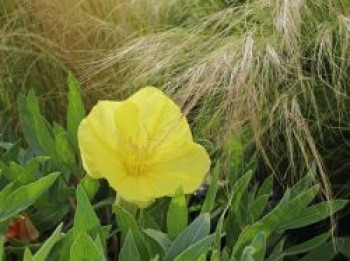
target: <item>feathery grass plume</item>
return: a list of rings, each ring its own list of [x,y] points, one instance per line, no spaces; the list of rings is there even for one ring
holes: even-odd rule
[[[297,178],[302,168],[308,168],[311,161],[316,161],[324,183],[328,183],[322,158],[322,145],[328,138],[324,133],[338,135],[338,128],[345,128],[347,124],[347,83],[349,79],[349,26],[350,4],[345,1],[293,1],[289,0],[269,1],[256,0],[224,5],[220,8],[214,7],[199,17],[191,13],[183,22],[173,26],[170,20],[165,28],[160,27],[143,35],[132,37],[124,44],[108,52],[90,68],[85,71],[84,78],[94,77],[114,67],[121,68],[116,72],[137,86],[153,80],[161,82],[164,88],[177,97],[188,111],[198,107],[200,112],[207,109],[208,104],[215,107],[213,116],[220,119],[227,133],[236,130],[247,124],[253,129],[257,146],[272,169],[278,169],[293,175],[277,176],[283,181],[291,182]],[[208,115],[200,113],[196,117],[197,122]],[[207,103],[214,98],[216,102]]]
[[[348,85],[350,81],[350,2],[345,0],[312,1],[308,0],[272,0],[230,1],[136,0],[132,1],[90,0],[75,1],[17,0],[21,10],[29,20],[21,27],[25,31],[21,36],[31,43],[30,49],[44,51],[54,65],[73,71],[88,88],[87,93],[112,98],[132,86],[137,88],[149,84],[160,86],[180,102],[193,121],[202,136],[224,147],[231,133],[247,126],[254,130],[254,140],[267,165],[274,170],[282,183],[292,183],[315,160],[327,191],[328,178],[326,173],[344,173],[349,156],[347,132],[349,116]],[[338,164],[331,163],[335,156]]]

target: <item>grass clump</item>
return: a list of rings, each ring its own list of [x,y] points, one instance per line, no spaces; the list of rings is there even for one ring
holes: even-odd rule
[[[268,168],[274,171],[281,183],[292,183],[315,161],[324,184],[328,184],[327,173],[331,173],[332,179],[341,180],[347,169],[348,152],[348,89],[350,61],[350,4],[344,0],[310,1],[305,0],[199,1],[120,1],[116,2],[107,0],[99,1],[87,0],[76,2],[70,0],[60,1],[15,1],[17,6],[10,15],[23,14],[25,22],[17,26],[21,32],[19,40],[29,42],[29,50],[45,50],[45,60],[60,71],[68,69],[75,72],[86,88],[92,104],[99,98],[123,96],[131,89],[151,84],[161,87],[173,96],[191,116],[200,136],[220,147],[224,147],[231,133],[247,127],[253,131],[253,141]],[[49,85],[39,80],[47,88],[62,91],[63,77],[52,75],[53,83]],[[40,63],[34,63],[26,69],[40,67]],[[27,81],[32,87],[40,84]],[[14,57],[15,53],[9,52],[10,57]],[[26,78],[20,78],[22,85]],[[331,163],[335,157],[338,163]]]

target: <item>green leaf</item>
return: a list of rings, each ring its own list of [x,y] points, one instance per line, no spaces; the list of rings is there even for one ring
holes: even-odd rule
[[[257,234],[257,235],[251,244],[252,248],[253,246],[255,250],[253,256],[255,261],[264,261],[266,250],[266,238],[265,233],[261,232]]]
[[[33,258],[33,256],[31,250],[27,247],[26,247],[24,252],[23,261],[34,261]]]
[[[141,209],[140,212],[138,219],[138,223],[142,228],[146,229],[150,228],[151,229],[161,230],[160,225],[155,219],[153,215],[147,210],[148,211],[145,211]]]
[[[133,238],[141,257],[146,259],[146,260],[150,259],[146,244],[144,236],[142,235],[134,217],[126,210],[120,206],[114,204],[113,209],[113,210],[116,215],[116,219],[119,229],[120,227],[122,237],[122,241],[125,241],[127,233],[131,231]]]
[[[0,160],[1,161],[5,163],[9,163],[15,161],[17,161],[20,153],[21,145],[19,141],[18,141],[14,143],[10,145],[10,146],[6,151],[6,152],[1,155]]]
[[[270,195],[273,189],[273,175],[272,175],[267,178],[266,178],[261,186],[258,191],[256,198],[260,197],[264,195]]]
[[[153,229],[146,229],[144,230],[143,230],[145,234],[157,242],[161,247],[164,251],[165,252],[167,252],[170,247],[172,243],[170,239],[168,238],[167,234],[161,232]]]
[[[311,224],[316,223],[328,217],[341,209],[345,207],[348,202],[347,200],[335,200],[328,202],[322,202],[307,208],[302,211],[297,215],[293,215],[290,221],[282,224],[279,228],[281,230],[294,229],[306,226]]]
[[[68,213],[70,208],[69,204],[63,203],[60,204],[58,203],[54,204],[50,204],[46,206],[42,206],[36,211],[32,213],[31,214],[31,218],[34,224],[40,229],[44,229],[46,230],[51,229],[55,227],[65,218]]]
[[[120,252],[119,256],[119,260],[122,261],[139,261],[141,260],[140,255],[134,241],[131,230],[129,231],[127,235],[123,245]]]
[[[268,260],[271,261],[282,261],[283,259],[283,255],[282,255],[284,247],[285,239],[286,238],[281,238],[283,239],[280,239],[276,246],[274,248],[271,254],[270,255]]]
[[[75,151],[78,151],[77,132],[80,123],[85,115],[85,110],[81,95],[81,89],[79,84],[72,74],[68,74],[68,81],[67,79],[69,89],[68,93],[68,97],[67,120],[67,127],[69,139]]]
[[[215,202],[216,194],[217,194],[218,182],[220,171],[220,162],[217,162],[217,163],[213,171],[213,174],[211,179],[209,188],[204,202],[202,208],[201,213],[209,212],[209,213],[213,210]]]
[[[95,196],[99,188],[99,182],[98,180],[91,177],[87,175],[80,181],[80,183],[84,189],[90,201],[91,200],[95,197]]]
[[[250,170],[241,177],[235,184],[232,191],[233,191],[234,194],[231,205],[232,205],[232,211],[233,213],[237,213],[241,205],[241,200],[243,195],[247,189],[253,174],[251,170]]]
[[[283,255],[285,256],[292,255],[296,255],[306,253],[310,251],[323,244],[330,238],[331,234],[330,232],[327,232],[323,234],[315,237],[310,240],[307,241],[289,248],[283,251]]]
[[[59,253],[59,261],[66,261],[70,259],[70,252],[72,245],[74,241],[74,230],[73,228],[68,231],[67,232],[63,240],[62,241]]]
[[[242,204],[242,199],[244,199],[250,182],[253,174],[251,170],[243,175],[235,184],[232,189],[233,196],[230,210],[228,214],[227,221],[227,231],[230,231],[230,233],[227,233],[227,242],[229,247],[232,247],[235,243],[240,233],[242,225],[242,211],[241,211],[243,203]]]
[[[232,191],[228,202],[227,203],[225,208],[221,214],[221,215],[217,224],[215,233],[214,246],[214,251],[217,251],[217,255],[218,259],[222,258],[221,253],[223,253],[223,251],[221,251],[221,240],[223,232],[222,232],[224,225],[225,217],[231,205],[232,200],[234,196],[234,194]]]
[[[240,175],[239,167],[241,163],[242,165],[243,159],[243,145],[242,134],[237,134],[235,133],[230,137],[229,142],[230,170],[229,180],[230,184],[234,184],[238,178],[240,178],[239,173]]]
[[[29,146],[33,151],[36,155],[44,155],[43,149],[42,149],[37,136],[36,132],[36,128],[34,122],[32,113],[29,110],[27,103],[27,98],[22,94],[20,94],[17,99],[17,106],[23,134]]]
[[[307,176],[306,176],[300,180],[294,185],[290,191],[290,195],[291,199],[308,189],[311,185],[313,181],[312,180],[308,174]]]
[[[0,261],[3,261],[4,259],[4,248],[5,238],[4,234],[1,233],[0,236]]]
[[[70,170],[74,171],[75,164],[75,155],[72,150],[70,144],[68,140],[68,136],[64,129],[61,126],[55,125],[56,130],[55,135],[55,148],[57,156],[57,159],[60,164],[64,166]]]
[[[207,213],[201,215],[196,219],[177,237],[164,257],[164,261],[171,261],[185,250],[191,246],[205,237],[209,235],[210,231],[210,215]]]
[[[8,185],[3,188],[2,189],[0,192],[0,206],[5,203],[2,203],[7,199],[10,194],[11,193],[12,193],[14,188],[14,184],[13,183],[9,183]],[[1,206],[0,208],[1,210]]]
[[[267,205],[269,199],[269,195],[265,194],[266,195],[262,195],[255,199],[255,200],[251,205],[248,210],[248,217],[250,217],[252,223],[253,223],[259,219]]]
[[[255,251],[254,247],[248,246],[249,247],[245,247],[243,251],[240,259],[238,260],[243,261],[255,261],[254,256]]]
[[[93,231],[97,231],[97,229],[101,227],[100,221],[99,220],[84,190],[81,185],[78,185],[77,192],[77,208],[74,219],[74,234],[77,235],[81,233],[90,233]]]
[[[187,261],[198,260],[209,251],[214,238],[213,236],[208,236],[197,242],[183,252],[174,259],[177,261]]]
[[[256,234],[256,236],[252,242],[244,248],[240,259],[237,260],[246,260],[259,261],[263,261],[265,256],[266,250],[266,238],[265,233],[261,232]],[[234,251],[232,254],[231,260],[236,260],[234,255],[238,255]]]
[[[37,181],[28,185],[20,187],[20,188],[14,191],[8,196],[9,200],[5,201],[0,207],[0,222],[4,221],[18,214],[34,203],[38,199],[55,181],[59,175],[59,173],[53,173],[45,177],[44,177]]]
[[[346,237],[348,238],[335,238],[329,242],[325,244],[323,244],[313,250],[302,258],[300,258],[300,261],[326,261],[333,260],[333,259],[336,255],[338,253],[344,256],[345,258],[350,259],[350,238]],[[334,244],[335,241],[335,246]]]
[[[42,151],[43,152],[54,159],[56,158],[55,146],[46,122],[40,111],[37,99],[36,99],[34,91],[30,90],[26,98],[20,95],[18,99],[18,107],[23,133],[29,145],[37,155],[42,155]]]
[[[213,250],[210,258],[210,261],[220,261],[219,257],[220,259],[220,257],[217,250],[214,250],[214,252]]]
[[[183,193],[182,189],[181,189],[176,192],[176,193],[172,199],[167,214],[167,229],[170,239],[174,239],[175,238],[187,227],[188,221],[188,213],[185,195]]]
[[[39,156],[30,160],[26,165],[24,171],[24,173],[19,177],[22,184],[27,184],[31,182],[35,181],[36,178],[34,173],[40,166],[42,164],[50,159],[50,157],[44,156]]]
[[[279,231],[284,224],[290,222],[294,219],[295,215],[302,213],[305,209],[312,201],[315,197],[319,191],[319,185],[316,185],[297,195],[291,201],[289,195],[290,195],[288,190],[278,205],[270,212],[260,220],[251,226],[246,228],[240,235],[235,245],[233,250],[236,256],[240,256],[243,249],[250,241],[252,241],[256,234],[260,232],[264,232],[267,238],[271,235],[271,233]]]
[[[49,257],[50,252],[57,242],[63,238],[63,234],[61,234],[63,224],[60,224],[50,237],[49,237],[34,256],[34,261],[43,261],[47,260],[48,255]]]
[[[99,235],[95,238],[95,243],[98,249],[99,253],[100,259],[99,261],[107,261],[105,254],[105,241],[102,239],[101,239]],[[109,228],[108,231],[108,235],[106,236],[109,236]]]
[[[78,235],[75,240],[71,248],[70,253],[70,261],[98,261],[102,259],[101,254],[97,246],[93,240],[85,233],[81,233],[83,234]]]

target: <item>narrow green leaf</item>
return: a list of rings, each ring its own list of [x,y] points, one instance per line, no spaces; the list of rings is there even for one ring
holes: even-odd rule
[[[42,149],[37,136],[34,122],[33,117],[31,113],[28,108],[27,102],[27,98],[22,94],[19,94],[17,100],[17,106],[23,134],[29,146],[33,151],[36,155],[44,155],[43,149]]]
[[[259,189],[256,198],[260,197],[264,195],[270,195],[273,189],[273,175],[272,175],[265,179],[263,183]]]
[[[186,199],[184,194],[183,193],[182,189],[181,189],[176,192],[176,193],[172,199],[167,214],[167,229],[170,239],[174,239],[175,238],[187,227],[188,221],[188,213]]]
[[[233,213],[237,213],[241,205],[240,204],[243,194],[245,193],[248,187],[250,181],[252,177],[252,171],[250,170],[241,177],[235,184],[232,191],[233,191],[234,194],[231,205],[232,205],[232,211]]]
[[[243,175],[235,184],[232,189],[233,197],[230,210],[228,214],[226,226],[227,226],[227,231],[230,231],[230,233],[227,233],[227,242],[229,247],[233,247],[233,246],[238,238],[242,228],[244,219],[243,216],[245,210],[241,206],[246,205],[242,200],[246,200],[247,196],[248,187],[252,177],[252,171],[250,170]]]
[[[281,238],[283,239],[280,239],[276,246],[274,248],[271,254],[270,255],[268,260],[271,261],[283,261],[283,255],[282,255],[284,247],[285,239],[286,238]]]
[[[210,258],[210,261],[220,261],[219,257],[220,259],[220,257],[218,253],[218,250],[214,250],[214,252],[213,250]]]
[[[27,247],[26,247],[24,252],[23,261],[34,261],[33,258],[33,256],[31,250]]]
[[[243,147],[242,134],[237,134],[235,133],[230,137],[229,142],[229,156],[230,162],[229,160],[230,165],[230,169],[229,181],[231,185],[235,184],[236,180],[241,177],[238,175],[241,174],[239,170],[240,163],[241,165],[243,161]]]
[[[341,237],[343,238],[334,238],[334,240],[331,240],[325,244],[322,244],[300,259],[300,261],[326,261],[333,260],[334,258],[337,254],[341,254],[342,256],[348,260],[350,259],[350,238],[346,237]],[[334,244],[335,241],[335,246]]]
[[[140,255],[134,241],[133,236],[131,231],[129,231],[127,235],[123,245],[120,252],[119,256],[119,260],[122,261],[139,261],[141,260]]]
[[[334,244],[332,243],[328,243],[318,247],[312,251],[301,258],[298,260],[303,261],[327,261],[334,260],[334,259],[338,253],[338,251],[335,250]],[[338,250],[338,246],[337,247],[336,245],[337,249]]]
[[[196,219],[177,237],[164,257],[164,261],[172,261],[177,256],[185,250],[191,246],[205,237],[209,235],[210,231],[210,215],[207,213],[201,215]]]
[[[198,260],[209,251],[214,238],[213,236],[208,236],[197,242],[188,248],[175,258],[175,261],[187,261]]]
[[[335,200],[330,202],[322,202],[307,208],[299,213],[299,215],[294,217],[288,222],[283,223],[279,228],[281,230],[294,229],[306,226],[311,224],[316,223],[328,217],[343,208],[349,202],[345,200]]]
[[[28,94],[27,99],[27,107],[31,116],[32,120],[31,124],[34,124],[35,128],[35,133],[39,142],[40,146],[46,154],[54,159],[56,158],[56,154],[55,149],[54,142],[50,134],[46,121],[42,115],[40,111],[40,109],[34,91],[31,89]],[[22,126],[22,130],[23,129],[27,126]]]
[[[270,212],[260,220],[251,226],[246,228],[240,235],[234,247],[233,251],[237,257],[242,253],[244,247],[252,241],[256,234],[260,232],[264,232],[267,238],[274,232],[278,232],[284,224],[290,222],[294,219],[295,215],[302,213],[305,209],[312,201],[315,197],[319,191],[319,185],[316,185],[301,193],[297,196],[290,200],[289,194],[288,190],[285,195],[277,206]]]
[[[70,251],[72,246],[74,242],[74,232],[72,227],[67,233],[66,233],[61,245],[60,250],[58,261],[65,261],[70,260]]]
[[[75,151],[78,151],[77,132],[80,123],[85,115],[85,110],[81,94],[81,88],[78,82],[72,74],[68,74],[68,81],[67,79],[69,89],[68,93],[68,97],[67,120],[67,128],[70,141]]]
[[[285,256],[292,255],[296,255],[306,253],[310,251],[323,244],[330,238],[331,234],[330,232],[327,232],[323,234],[315,237],[310,240],[307,241],[289,248],[283,251],[283,255]]]
[[[4,248],[5,238],[4,234],[0,234],[0,261],[3,261],[4,259]]]
[[[254,256],[255,251],[254,247],[248,246],[246,247],[245,247],[243,251],[240,259],[238,260],[243,261],[255,261]]]
[[[235,194],[231,192],[231,194],[228,202],[220,217],[216,227],[214,243],[214,252],[216,249],[217,253],[218,259],[222,258],[221,255],[222,251],[221,250],[221,240],[223,232],[222,232],[224,225],[225,217],[231,205],[232,200],[234,195]]]
[[[14,186],[14,184],[12,183],[10,183],[4,187],[0,192],[0,206],[5,203],[2,203],[7,199],[11,192],[12,194]],[[0,208],[1,210],[1,206]]]
[[[266,246],[266,238],[265,233],[261,232],[257,234],[257,235],[251,244],[252,248],[253,246],[255,250],[253,256],[255,261],[263,261],[265,260]]]
[[[68,136],[67,134],[61,126],[57,127],[55,127],[59,129],[59,131],[55,133],[55,148],[57,156],[57,159],[60,164],[64,166],[70,170],[74,170],[75,164],[75,155],[71,148],[71,146],[68,140]]]
[[[0,160],[3,162],[8,164],[9,163],[15,161],[17,161],[20,153],[21,148],[21,144],[20,141],[18,141],[14,143],[6,150],[6,152],[1,155]]]
[[[262,195],[255,199],[255,200],[251,205],[248,210],[248,217],[250,217],[252,223],[253,223],[259,219],[267,205],[269,199],[269,195],[265,194],[266,195]]]
[[[149,255],[144,237],[141,233],[141,232],[138,226],[134,217],[126,210],[120,206],[114,204],[113,209],[113,210],[116,215],[116,219],[118,227],[120,228],[122,237],[122,241],[125,241],[127,233],[131,231],[133,238],[141,257],[146,259],[147,260],[150,258]]]
[[[313,181],[312,180],[309,175],[307,175],[300,180],[292,187],[290,191],[290,195],[291,199],[308,189],[311,185]]]
[[[44,156],[40,156],[33,158],[26,164],[24,172],[21,176],[20,178],[22,183],[25,184],[27,184],[31,182],[34,182],[36,178],[35,173],[35,171],[37,171],[41,165],[42,164],[50,159],[50,157]]]
[[[93,178],[88,175],[86,175],[80,182],[80,183],[84,189],[90,201],[91,200],[95,197],[95,196],[99,188],[99,182],[98,180]]]
[[[106,244],[105,239],[100,238],[99,234],[95,239],[95,241],[94,241],[98,249],[99,253],[100,259],[99,261],[107,261],[106,256],[105,246]],[[109,232],[108,235],[109,237]]]
[[[38,199],[55,181],[59,175],[59,173],[53,173],[45,177],[44,177],[37,181],[28,185],[20,187],[20,188],[12,192],[8,197],[10,200],[5,201],[0,207],[0,222],[4,221],[18,214],[34,203]]]
[[[209,212],[210,213],[214,207],[216,195],[217,194],[218,182],[220,171],[220,162],[218,162],[215,167],[213,171],[213,174],[211,179],[209,188],[204,202],[202,208],[201,213]]]
[[[336,241],[337,248],[342,255],[348,259],[350,259],[350,238],[348,237],[346,238],[338,238]]]
[[[78,185],[77,192],[77,208],[74,219],[74,234],[79,234],[84,232],[89,233],[93,231],[97,231],[97,229],[101,227],[100,222],[84,190],[81,185]]]
[[[93,240],[85,233],[81,233],[83,234],[78,235],[75,240],[71,248],[70,253],[70,261],[94,261],[101,260],[101,258],[99,250],[97,246]]]
[[[167,235],[159,231],[152,229],[147,229],[143,230],[145,234],[156,241],[161,247],[164,251],[165,252],[167,252],[172,243],[170,239],[169,239]]]
[[[61,240],[63,238],[63,234],[61,234],[63,224],[60,224],[50,237],[48,238],[38,251],[39,252],[36,252],[33,259],[35,260],[33,261],[43,261],[47,260],[48,255],[49,257],[50,252],[57,242]]]

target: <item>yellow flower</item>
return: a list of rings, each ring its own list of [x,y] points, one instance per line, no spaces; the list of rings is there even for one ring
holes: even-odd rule
[[[180,186],[186,194],[194,192],[200,185],[210,166],[210,159],[205,149],[194,141],[187,121],[176,104],[161,91],[153,87],[145,87],[123,102],[109,101],[100,101],[82,122],[78,131],[78,139],[84,168],[92,178],[105,178],[109,183],[111,187],[115,189],[120,197],[141,207],[147,206],[157,198],[165,196],[172,196]]]

